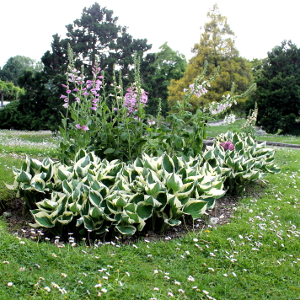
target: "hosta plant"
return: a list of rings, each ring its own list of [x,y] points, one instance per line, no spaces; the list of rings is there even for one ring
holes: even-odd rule
[[[274,164],[274,156],[275,150],[267,147],[265,143],[257,143],[250,135],[227,132],[216,137],[213,146],[208,148],[202,155],[202,164],[209,163],[214,168],[219,167],[221,173],[224,179],[224,187],[231,193],[241,193],[249,183],[263,178],[269,173],[279,173],[280,169]]]
[[[76,155],[74,162],[69,166],[48,160],[51,173],[44,175],[41,168],[36,168],[37,161],[28,159],[21,170],[15,170],[15,187],[30,205],[32,214],[36,223],[31,226],[47,228],[55,234],[63,235],[69,231],[82,236],[87,232],[100,235],[110,232],[113,234],[130,235],[150,229],[161,231],[170,226],[180,225],[182,217],[189,215],[194,219],[198,218],[208,209],[213,207],[216,199],[224,195],[223,180],[216,170],[208,164],[200,165],[201,157],[184,159],[175,156],[171,157],[166,154],[159,157],[150,157],[145,154],[141,158],[137,158],[132,164],[125,164],[117,160],[112,161],[102,160],[92,153],[81,150]]]

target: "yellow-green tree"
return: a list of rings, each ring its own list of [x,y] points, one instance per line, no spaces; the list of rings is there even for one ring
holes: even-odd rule
[[[0,79],[0,106],[3,107],[4,105],[4,97],[9,100],[17,100],[20,95],[23,94],[24,94],[24,90],[14,85],[13,83],[9,82],[1,81]]]
[[[196,77],[200,75],[203,70],[205,61],[209,62],[205,80],[213,76],[218,66],[221,68],[217,77],[212,83],[208,93],[204,95],[199,99],[195,97],[190,102],[194,110],[201,106],[213,101],[219,102],[223,96],[231,91],[232,83],[235,83],[235,94],[241,94],[252,84],[251,65],[249,61],[239,56],[239,52],[235,47],[234,34],[227,22],[227,18],[220,14],[217,4],[216,3],[207,15],[210,20],[204,26],[204,30],[201,36],[199,43],[195,44],[192,51],[196,55],[190,59],[188,66],[182,78],[178,80],[172,80],[168,89],[169,96],[168,99],[168,104],[170,108],[174,107],[175,101],[182,101],[184,93],[183,90],[193,83]],[[246,99],[241,99],[238,101],[242,102]]]

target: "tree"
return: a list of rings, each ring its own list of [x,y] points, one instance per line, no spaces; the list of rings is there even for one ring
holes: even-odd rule
[[[300,134],[299,111],[300,113],[300,49],[290,41],[283,41],[280,46],[276,46],[268,53],[268,57],[264,60],[260,70],[255,79],[257,86],[256,91],[247,102],[247,106],[253,108],[255,102],[257,102],[258,110],[257,124],[263,127],[267,132],[272,133],[280,132],[283,134]]]
[[[14,84],[10,82],[5,82],[0,80],[0,93],[1,107],[5,106],[4,105],[4,97],[9,100],[17,100],[21,94],[25,93],[24,92],[21,88],[14,86]]]
[[[60,114],[63,102],[60,97],[63,92],[61,84],[65,83],[68,63],[68,43],[72,47],[74,55],[75,66],[80,69],[81,65],[85,67],[87,77],[92,75],[92,66],[97,62],[105,72],[105,78],[106,88],[109,89],[112,81],[113,68],[115,64],[122,72],[123,80],[125,86],[127,85],[131,74],[131,66],[133,62],[134,53],[137,52],[142,58],[144,51],[151,48],[146,39],[134,39],[126,31],[126,27],[122,27],[116,24],[118,18],[113,16],[113,11],[105,8],[101,8],[99,4],[95,3],[89,8],[84,8],[81,19],[76,19],[73,23],[66,26],[67,30],[67,38],[61,39],[57,34],[53,35],[53,40],[51,46],[51,51],[47,51],[41,59],[44,65],[43,71],[38,74],[31,72],[25,72],[19,81],[21,86],[26,89],[26,94],[20,100],[20,110],[25,114],[29,116],[28,121],[24,122],[24,128],[32,130],[47,129],[58,129],[61,118]]]
[[[213,82],[209,93],[201,97],[201,102],[195,97],[191,103],[194,110],[200,106],[213,101],[217,102],[221,100],[222,95],[230,92],[233,81],[236,87],[235,92],[239,94],[247,89],[252,82],[251,71],[251,64],[245,59],[239,57],[239,53],[234,44],[234,34],[227,22],[227,18],[221,15],[216,3],[207,15],[210,21],[204,25],[204,30],[201,36],[199,44],[195,44],[192,50],[195,56],[191,58],[183,77],[179,80],[172,80],[169,89],[169,95],[168,99],[169,107],[173,107],[175,102],[183,99],[183,90],[193,83],[196,77],[200,75],[204,67],[205,60],[208,62],[207,79],[213,75],[217,67],[221,67],[217,79]]]
[[[172,79],[179,80],[183,75],[186,69],[187,63],[184,55],[178,52],[171,49],[166,42],[159,49],[161,50],[157,53],[148,54],[142,62],[141,69],[141,73],[143,88],[148,92],[149,100],[147,105],[146,111],[151,114],[156,115],[159,102],[161,100],[161,104],[162,114],[165,116],[168,110],[167,98],[168,96],[168,87]]]
[[[91,68],[97,62],[103,70],[107,72],[109,77],[105,81],[110,83],[114,65],[122,71],[123,78],[129,77],[130,68],[133,64],[134,53],[137,52],[141,58],[144,52],[152,48],[148,45],[146,39],[133,39],[131,35],[127,33],[127,28],[116,24],[119,17],[113,17],[113,11],[99,5],[98,3],[94,3],[90,8],[84,8],[80,19],[76,19],[73,23],[66,26],[67,30],[67,38],[61,40],[57,34],[53,36],[52,49],[52,54],[50,51],[46,52],[42,60],[48,72],[62,73],[65,69],[68,59],[67,55],[68,43],[71,47],[74,55],[75,66],[80,67],[83,63],[90,74]]]
[[[43,64],[40,62],[36,62],[35,60],[25,56],[18,55],[8,59],[8,60],[1,71],[0,69],[0,78],[1,80],[11,82],[16,86],[18,85],[18,78],[27,70],[35,72],[36,71],[41,71],[43,68]]]

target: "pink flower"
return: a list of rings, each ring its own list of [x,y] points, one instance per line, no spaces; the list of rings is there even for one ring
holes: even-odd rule
[[[92,110],[96,111],[97,107],[91,107]]]
[[[89,129],[89,127],[85,125],[84,125],[80,128],[84,131],[88,131]]]
[[[80,124],[76,124],[75,127],[78,129],[80,129],[84,131],[88,131],[89,129],[90,128],[86,125],[80,126]]]
[[[62,105],[64,108],[68,108],[68,103],[66,103]]]
[[[70,94],[71,92],[71,90],[67,90],[66,93]]]
[[[229,141],[225,142],[219,144],[225,149],[223,150],[230,150],[230,151],[234,150],[235,146],[234,144],[233,144]]]
[[[64,99],[68,97],[65,95],[61,95],[61,97],[60,98]]]

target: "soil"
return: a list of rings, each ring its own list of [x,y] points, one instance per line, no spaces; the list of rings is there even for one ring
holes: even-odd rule
[[[240,197],[226,196],[217,200],[214,208],[206,212],[201,218],[194,221],[189,216],[180,226],[171,227],[163,234],[150,231],[142,238],[152,241],[165,239],[166,240],[180,237],[189,231],[200,231],[210,227],[223,225],[229,223],[240,198]],[[40,229],[36,230],[29,226],[29,223],[35,223],[30,213],[28,212],[24,212],[24,205],[21,199],[16,198],[7,201],[4,207],[0,207],[0,216],[3,216],[6,220],[8,232],[20,236],[24,238],[42,241],[46,238],[54,243],[56,238],[44,229]],[[131,237],[127,237],[121,242],[126,243],[132,243],[137,241],[142,236],[133,236]],[[61,237],[60,242],[67,242],[67,239],[64,241]]]

